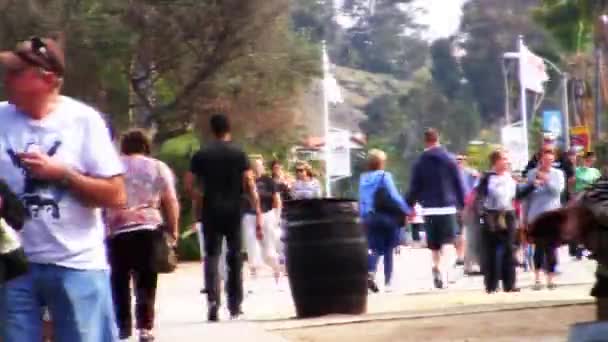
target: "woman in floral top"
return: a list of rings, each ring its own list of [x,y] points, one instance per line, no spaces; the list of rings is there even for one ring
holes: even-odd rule
[[[153,341],[153,334],[155,297],[157,285],[157,274],[150,256],[156,230],[165,229],[177,242],[178,232],[179,208],[175,187],[175,180],[173,174],[167,165],[160,161],[150,157],[151,143],[142,131],[135,130],[127,133],[122,137],[121,146],[122,160],[125,167],[125,182],[128,199],[127,206],[122,209],[107,210],[106,217],[109,233],[109,256],[112,273],[111,279],[116,313],[121,339],[129,338],[132,333],[131,300],[130,279],[134,278],[136,302],[136,326],[140,333],[140,341]]]

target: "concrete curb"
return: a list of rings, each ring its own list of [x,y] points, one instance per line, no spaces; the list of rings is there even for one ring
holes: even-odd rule
[[[516,311],[532,309],[555,308],[593,304],[594,300],[590,299],[588,300],[531,302],[514,304],[488,305],[471,306],[463,308],[457,308],[437,310],[430,310],[425,312],[415,311],[408,311],[396,313],[384,314],[376,314],[361,316],[328,316],[316,319],[308,320],[295,320],[282,322],[282,324],[257,322],[268,332],[274,332],[344,325],[377,322],[386,322],[402,320],[412,320],[439,317],[447,317],[509,311]]]

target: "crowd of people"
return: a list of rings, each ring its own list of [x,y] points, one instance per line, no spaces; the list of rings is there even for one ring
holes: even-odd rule
[[[103,117],[93,108],[60,94],[66,63],[62,47],[51,38],[34,38],[20,43],[15,50],[0,53],[8,102],[0,103],[0,180],[21,199],[27,217],[18,234],[29,264],[27,272],[3,281],[0,287],[0,340],[7,342],[41,341],[44,333],[43,316],[49,316],[55,341],[113,341],[132,337],[134,323],[141,342],[154,340],[155,301],[159,270],[152,257],[160,239],[167,237],[174,248],[179,240],[180,211],[174,172],[164,163],[151,156],[152,144],[144,132],[136,129],[123,134],[117,150]],[[456,246],[458,264],[471,274],[475,263],[479,264],[488,294],[497,291],[501,280],[504,292],[518,291],[516,278],[518,230],[523,230],[535,245],[533,264],[536,275],[536,289],[542,288],[540,272],[545,271],[548,288],[553,288],[557,261],[556,244],[544,243],[541,230],[529,229],[538,215],[561,206],[600,177],[591,153],[584,154],[579,168],[577,154],[558,155],[553,141],[544,141],[520,180],[511,174],[508,152],[498,149],[489,156],[492,168],[482,174],[466,166],[466,155],[453,156],[440,143],[439,133],[431,128],[424,133],[425,149],[413,166],[409,191],[404,196],[398,192],[393,175],[386,170],[386,153],[372,149],[368,154],[368,171],[361,175],[359,193],[360,215],[369,242],[369,290],[379,292],[375,277],[379,261],[383,258],[385,289],[392,288],[394,251],[401,239],[401,228],[411,223],[413,239],[431,249],[433,286],[444,289],[448,280],[447,247]],[[278,160],[268,165],[259,157],[250,157],[232,141],[230,120],[222,113],[211,117],[210,126],[215,139],[194,155],[184,182],[193,203],[205,253],[204,279],[209,321],[218,321],[224,278],[228,310],[233,320],[242,316],[244,260],[253,279],[263,266],[271,269],[278,285],[285,273],[281,239],[281,213],[285,200],[322,198],[321,186],[310,164],[301,160],[294,165],[295,178],[287,174]],[[579,245],[571,245],[572,256],[580,258],[584,252]],[[135,321],[132,316],[131,290],[135,293]],[[0,213],[4,205],[0,197]]]
[[[483,274],[486,291],[491,294],[501,289],[506,292],[517,292],[516,268],[533,269],[535,276],[534,290],[556,288],[554,278],[557,273],[559,240],[545,236],[550,229],[535,226],[536,219],[543,214],[564,207],[601,178],[601,172],[593,166],[596,161],[594,153],[572,149],[559,154],[555,138],[550,134],[543,135],[539,152],[534,155],[520,176],[512,169],[508,151],[498,147],[489,155],[490,169],[482,173],[466,166],[466,154],[454,155],[440,144],[438,131],[429,128],[424,135],[425,149],[413,166],[409,192],[403,195],[398,193],[390,172],[384,171],[386,156],[383,151],[373,150],[369,152],[368,169],[360,178],[360,213],[366,229],[369,243],[369,287],[372,292],[379,292],[375,277],[378,256],[384,256],[385,289],[390,292],[393,269],[392,255],[402,241],[399,237],[407,226],[414,245],[421,246],[421,240],[432,253],[432,274],[435,288],[445,288],[449,270],[456,266],[464,266],[464,273],[468,275]],[[571,257],[581,260],[585,252],[577,243],[569,243]],[[446,248],[456,248],[456,262],[445,260]],[[544,272],[546,283],[540,279]],[[422,240],[421,231],[425,233]]]

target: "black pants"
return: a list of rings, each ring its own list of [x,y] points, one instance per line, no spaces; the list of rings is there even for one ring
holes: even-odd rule
[[[415,224],[411,224],[411,228],[412,238],[413,241],[420,242],[421,240],[421,234],[420,234],[424,229],[424,224],[422,223],[413,223]]]
[[[516,217],[514,213],[508,213],[506,216],[507,230],[494,230],[486,225],[482,226],[483,231],[482,233],[483,263],[482,268],[484,275],[484,283],[487,291],[493,292],[498,289],[499,282],[502,278],[503,291],[509,291],[515,289],[516,277],[516,267],[514,257],[514,245]]]
[[[130,282],[132,277],[134,282],[136,302],[135,306],[136,328],[150,330],[154,327],[154,310],[158,275],[154,268],[149,252],[153,247],[154,232],[150,230],[140,230],[118,234],[108,240],[109,254],[109,259],[111,267],[111,281],[116,317],[119,329],[122,335],[130,336],[132,331],[132,311]]]
[[[571,257],[582,258],[583,250],[583,249],[578,242],[569,242],[568,245],[569,254]]]
[[[536,244],[535,246],[533,260],[534,258],[534,265],[535,269],[539,270],[543,270],[548,273],[555,273],[557,262],[557,246],[552,246],[540,244]]]
[[[236,314],[240,313],[243,296],[243,291],[242,268],[243,264],[242,247],[241,216],[235,215],[228,217],[212,217],[203,215],[203,231],[206,255],[205,270],[205,286],[207,291],[208,303],[211,305],[221,305],[220,283],[219,270],[219,262],[223,239],[225,238],[227,242],[227,279],[226,286],[228,301],[228,308],[231,313]]]

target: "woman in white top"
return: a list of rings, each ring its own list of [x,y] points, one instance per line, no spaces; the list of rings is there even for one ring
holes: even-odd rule
[[[293,199],[309,199],[320,198],[322,195],[320,183],[315,178],[311,166],[305,162],[301,161],[296,164],[296,180],[292,186],[292,193]]]
[[[517,218],[513,202],[517,198],[524,197],[534,189],[532,185],[519,186],[511,174],[509,161],[507,152],[501,149],[491,152],[490,160],[493,169],[482,177],[477,192],[478,199],[481,203],[482,213],[481,219],[482,223],[483,265],[484,281],[487,293],[492,293],[498,290],[499,281],[502,280],[503,291],[508,292],[519,291],[515,286],[516,280],[516,273],[514,259],[514,242]]]

